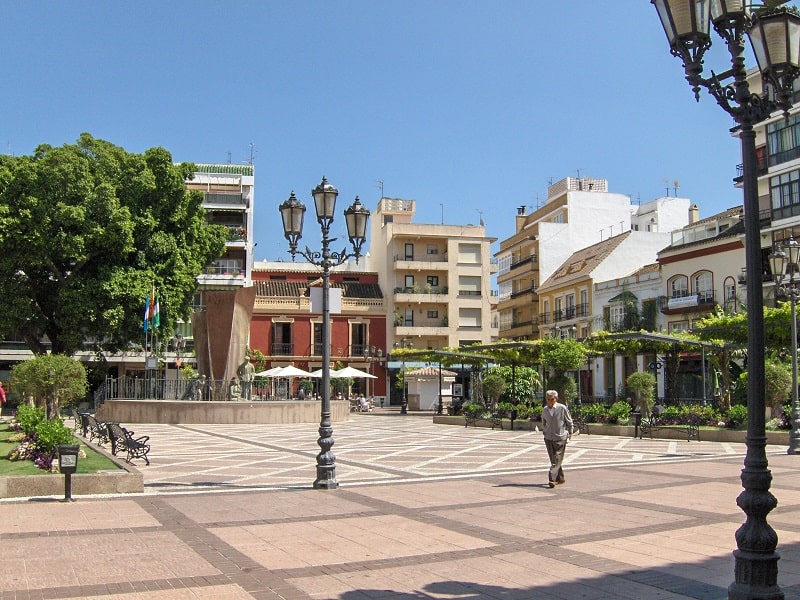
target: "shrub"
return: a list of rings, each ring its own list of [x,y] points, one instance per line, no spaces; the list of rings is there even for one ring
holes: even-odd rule
[[[508,413],[516,407],[510,402],[498,402],[496,408],[498,413]]]
[[[765,429],[768,431],[777,431],[783,429],[783,422],[782,418],[779,417],[771,419],[765,423]]]
[[[45,414],[44,409],[35,407],[26,403],[18,406],[16,418],[20,428],[27,436],[31,436],[35,434],[38,425],[45,420]]]
[[[537,403],[530,407],[530,411],[529,418],[533,420],[541,420],[541,418],[543,407],[541,404]]]
[[[623,425],[628,422],[632,408],[628,402],[624,401],[618,401],[613,403],[608,412],[608,419],[610,423],[615,423]]]
[[[467,403],[462,406],[462,411],[464,415],[469,416],[478,416],[484,413],[486,409],[483,405],[476,403]]]
[[[659,415],[660,419],[663,424],[681,424],[682,415],[681,408],[677,406],[667,406]]]
[[[71,430],[63,424],[60,418],[42,421],[36,428],[36,446],[43,452],[51,456],[55,456],[58,445],[74,443],[74,439]]]
[[[696,422],[701,425],[716,426],[720,419],[718,412],[711,406],[705,406],[698,404],[681,407],[679,414],[679,424],[688,424],[692,422]]]
[[[726,422],[728,428],[738,428],[745,424],[747,420],[747,407],[743,405],[734,405],[727,411]]]
[[[528,419],[532,416],[533,412],[533,408],[524,403],[518,403],[514,408],[517,412],[517,419]]]
[[[594,404],[583,405],[579,413],[586,423],[604,423],[608,421],[608,412],[606,408],[603,404],[596,403]]]

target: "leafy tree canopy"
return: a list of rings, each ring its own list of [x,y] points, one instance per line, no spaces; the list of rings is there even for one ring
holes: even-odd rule
[[[0,156],[0,285],[5,299],[0,304],[0,338],[23,340],[36,355],[46,352],[45,337],[52,343],[52,353],[71,354],[91,341],[95,350],[118,351],[142,339],[144,300],[155,285],[159,297],[161,327],[171,332],[177,318],[187,315],[200,270],[223,252],[226,233],[223,227],[206,224],[201,193],[186,191],[185,181],[191,178],[195,167],[191,163],[173,164],[171,154],[162,148],[153,148],[142,154],[135,154],[84,133],[75,144],[56,147],[42,145],[30,156]]]
[[[85,397],[88,387],[86,371],[81,363],[68,356],[52,354],[45,354],[17,364],[12,368],[12,380],[14,388],[19,390],[24,397],[32,396],[36,404],[46,409],[46,416],[51,419],[56,417],[59,413],[59,407],[73,405]]]

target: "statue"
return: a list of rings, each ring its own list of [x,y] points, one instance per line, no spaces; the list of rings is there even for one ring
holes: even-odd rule
[[[229,389],[229,397],[231,401],[236,401],[241,400],[241,386],[236,378],[232,378]]]
[[[252,387],[255,375],[255,368],[250,362],[250,357],[245,355],[244,362],[237,368],[237,374],[241,383],[241,393],[243,398],[248,401],[252,400]]]

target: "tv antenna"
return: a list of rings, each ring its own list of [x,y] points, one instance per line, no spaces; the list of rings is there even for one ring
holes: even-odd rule
[[[485,223],[483,219],[483,211],[476,209],[479,215],[479,222],[480,226],[485,226]]]
[[[384,196],[384,181],[382,180],[376,180],[377,186],[380,190],[381,194],[381,198],[385,197]]]
[[[249,145],[249,150],[250,148],[249,155],[248,163],[251,167],[254,163],[254,154],[258,151],[255,149],[255,145],[252,141]]]

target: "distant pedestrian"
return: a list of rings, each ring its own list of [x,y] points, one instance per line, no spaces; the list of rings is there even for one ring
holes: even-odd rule
[[[6,393],[3,387],[3,385],[1,381],[0,383],[0,408],[2,408],[6,403]]]
[[[558,402],[558,392],[554,390],[547,390],[546,395],[546,405],[542,411],[543,435],[551,466],[548,475],[548,483],[551,488],[558,484],[563,484],[565,480],[562,467],[567,441],[571,439],[573,430],[573,421],[567,406]]]

